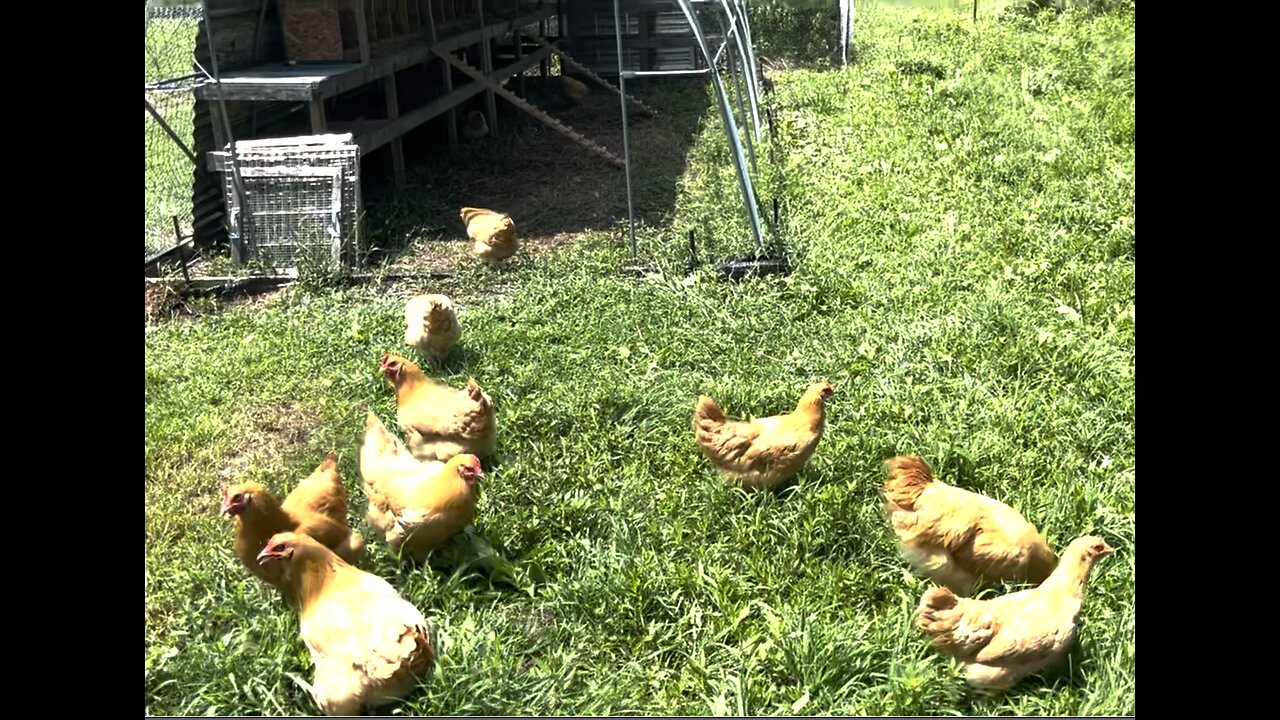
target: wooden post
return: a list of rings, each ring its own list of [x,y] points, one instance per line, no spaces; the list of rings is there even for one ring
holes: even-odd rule
[[[383,83],[387,120],[393,121],[399,118],[398,99],[396,84],[396,75],[394,71],[384,78]],[[393,165],[393,172],[395,183],[398,189],[402,189],[405,184],[405,161],[403,151],[402,137],[398,136],[390,142]]]
[[[452,0],[428,0],[428,32],[432,46],[438,41],[438,33],[434,16],[434,7],[438,2],[442,13],[441,21],[443,24],[446,9]],[[447,131],[450,148],[456,147],[458,143],[457,120],[457,113],[456,106],[449,108],[447,115]],[[435,59],[441,68],[442,80],[445,90],[445,95],[452,93],[453,87],[451,66],[439,59]]]
[[[545,78],[549,76],[550,72],[550,57],[539,62],[540,77]],[[546,39],[547,31],[547,22],[545,17],[538,22],[539,30],[539,37],[544,40]]]
[[[217,101],[208,101],[207,103],[210,111],[211,123],[214,139],[214,146],[217,151],[222,151],[226,149],[228,141],[224,127],[226,124],[223,117],[222,108],[222,103]],[[215,86],[214,90],[221,90]]]
[[[312,134],[319,135],[326,133],[326,120],[324,102],[323,98],[314,98],[309,103],[309,107],[310,121]]]
[[[363,64],[369,63],[371,58],[370,38],[369,34],[368,21],[365,10],[366,0],[356,0],[354,3],[354,13],[356,26],[357,40],[359,49],[360,61]]]
[[[175,246],[178,250],[178,260],[179,266],[185,281],[190,283],[190,276],[185,255],[183,251],[183,239],[178,218],[176,215],[172,215],[172,222],[175,235]]]
[[[402,34],[409,34],[412,30],[410,22],[410,17],[408,11],[408,3],[412,0],[400,0],[397,6],[396,19],[400,19]]]
[[[519,60],[523,58],[523,40],[520,28],[513,28],[513,36],[515,43],[515,51],[516,59]],[[523,71],[519,74],[518,85],[520,97],[527,97],[525,82],[525,75]]]
[[[486,24],[483,9],[483,0],[475,0],[475,4],[478,21],[482,30],[481,35],[481,70],[487,75],[493,71],[490,37],[490,30]],[[485,95],[486,107],[490,132],[494,137],[498,132],[496,116],[496,97],[492,89],[487,89]]]

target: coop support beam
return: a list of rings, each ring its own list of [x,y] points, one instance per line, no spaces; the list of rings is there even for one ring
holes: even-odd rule
[[[448,111],[447,132],[450,148],[458,146],[457,115],[456,105],[449,107]],[[435,0],[427,0],[427,14],[429,38],[432,44],[436,44],[438,38],[436,24],[434,16]],[[452,71],[449,65],[443,62],[436,61],[440,69],[443,85],[445,89],[446,96],[451,96],[454,90],[453,85]],[[429,56],[429,62],[433,56]]]
[[[309,108],[310,122],[312,134],[319,135],[326,134],[326,117],[324,103],[324,99],[317,98],[308,103]]]
[[[356,27],[357,38],[360,60],[361,64],[368,64],[371,59],[371,52],[367,17],[365,11],[366,3],[362,0],[358,0],[352,3]]]
[[[363,152],[369,152],[387,142],[393,137],[397,137],[425,122],[455,108],[463,102],[483,92],[486,86],[479,83],[468,83],[460,87],[418,109],[406,113],[397,120],[356,139]],[[540,50],[506,67],[496,71],[489,76],[490,84],[497,85],[499,79],[506,79],[536,64],[546,56],[546,51]],[[454,64],[463,62],[448,53],[443,53],[442,57],[447,56],[441,64],[447,69]]]
[[[211,122],[210,123],[214,138],[214,147],[220,150],[227,147],[229,140],[225,131],[225,125],[222,111],[223,107],[223,103],[213,101],[209,101],[209,106]]]
[[[605,148],[587,138],[543,111],[512,93],[498,83],[475,68],[455,57],[437,49],[437,54],[462,72],[485,86],[552,129],[566,136],[576,144],[606,160],[612,165],[620,169],[624,167],[624,161],[613,154]],[[539,52],[547,52],[545,47]],[[531,54],[530,59],[537,56]]]
[[[515,53],[517,60],[523,59],[523,36],[519,27],[513,30],[513,37],[515,44]],[[524,72],[521,72],[518,76],[518,83],[519,93],[521,97],[527,97]]]
[[[484,21],[483,0],[475,0],[476,13],[481,27],[481,38],[480,42],[481,48],[481,69],[487,75],[492,74],[492,48],[490,40],[490,30]],[[496,103],[496,97],[492,89],[488,89],[485,95],[487,118],[490,131],[495,137],[498,133]]]
[[[539,67],[540,77],[544,78],[550,76],[550,65],[549,60],[545,60],[539,63]],[[544,18],[538,21],[538,31],[540,39],[545,39],[547,34],[548,21]]]
[[[398,99],[395,74],[393,73],[385,78],[383,82],[385,101],[386,115],[389,122],[395,122],[399,117]],[[405,158],[404,158],[402,137],[396,137],[391,140],[391,148],[394,180],[397,188],[403,188],[405,183]]]

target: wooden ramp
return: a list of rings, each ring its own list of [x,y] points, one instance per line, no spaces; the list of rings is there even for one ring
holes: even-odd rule
[[[501,84],[489,78],[481,71],[447,51],[433,50],[440,58],[522,110],[568,138],[581,147],[603,158],[617,168],[624,168],[624,161],[602,146],[594,142],[520,97],[509,91]]]
[[[566,63],[601,86],[620,96],[623,94],[620,89],[598,75],[593,71],[575,60],[562,48],[547,41],[543,38],[536,38],[539,44],[558,55]],[[645,114],[652,117],[656,117],[658,113],[630,94],[626,94],[628,103],[633,104]]]

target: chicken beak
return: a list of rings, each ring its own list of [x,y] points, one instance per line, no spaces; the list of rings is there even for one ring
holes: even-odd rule
[[[280,556],[271,552],[269,546],[265,548],[258,554],[257,559],[260,565],[265,564],[267,561],[276,559]]]
[[[1115,550],[1113,547],[1106,543],[1104,539],[1103,544],[1104,548],[1101,554],[1108,554],[1114,552]]]

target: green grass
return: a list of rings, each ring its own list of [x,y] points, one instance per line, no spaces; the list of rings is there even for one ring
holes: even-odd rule
[[[782,154],[765,174],[787,199],[782,234],[799,263],[791,277],[728,284],[705,272],[629,281],[615,272],[624,255],[615,232],[585,233],[572,246],[508,272],[496,297],[491,274],[470,266],[443,287],[461,307],[464,338],[444,381],[476,377],[498,405],[500,449],[484,488],[476,528],[530,577],[516,590],[475,572],[399,565],[375,537],[363,568],[388,578],[439,627],[443,646],[436,673],[398,709],[407,714],[1131,714],[1136,712],[1134,16],[1065,14],[974,25],[962,15],[879,11],[859,16],[859,63],[845,72],[792,71],[777,78]],[[331,446],[339,449],[356,526],[368,535],[356,461],[364,406],[393,419],[392,393],[376,373],[379,354],[402,348],[402,296],[364,288],[292,294],[274,304],[167,323],[145,338],[145,710],[157,714],[315,713],[296,679],[312,677],[294,613],[234,561],[229,525],[216,516],[218,482],[234,477],[259,480],[282,492],[308,473]],[[876,499],[882,458],[898,452],[922,452],[944,479],[1007,501],[1036,523],[1058,549],[1082,533],[1100,533],[1119,549],[1094,571],[1072,664],[996,698],[977,697],[913,627],[913,609],[928,583],[906,576]],[[734,415],[787,410],[808,382],[826,376],[838,387],[824,441],[792,490],[752,495],[726,487],[698,454],[687,423],[697,394],[713,394]],[[690,226],[722,241],[716,255],[748,249],[722,134],[710,119],[690,155],[671,226],[645,231],[646,251],[667,270],[683,262],[678,237]]]

